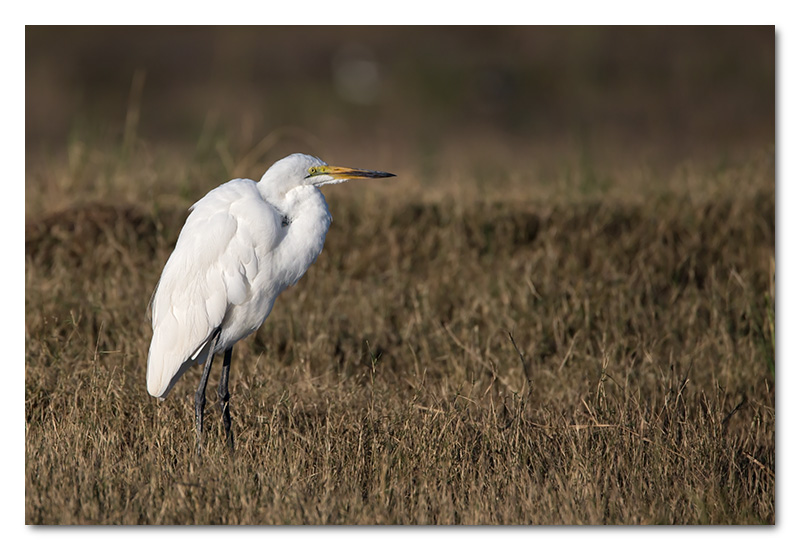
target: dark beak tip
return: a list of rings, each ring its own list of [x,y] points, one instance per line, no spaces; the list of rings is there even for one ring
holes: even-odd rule
[[[391,173],[380,171],[362,171],[356,175],[360,175],[359,176],[372,179],[383,178],[396,177],[396,175]]]

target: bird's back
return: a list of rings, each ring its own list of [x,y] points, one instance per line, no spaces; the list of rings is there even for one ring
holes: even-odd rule
[[[163,398],[186,369],[212,352],[229,347],[258,328],[268,314],[279,291],[267,284],[272,259],[284,235],[281,225],[281,214],[261,197],[255,183],[249,180],[233,180],[211,191],[193,206],[179,237],[174,251],[165,265],[151,304],[153,333],[148,359],[147,382],[149,394]],[[218,327],[223,330],[216,350],[209,350],[211,336]]]

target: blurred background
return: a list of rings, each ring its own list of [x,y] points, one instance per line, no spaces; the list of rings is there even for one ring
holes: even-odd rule
[[[181,162],[208,162],[211,177],[259,177],[271,162],[293,151],[311,152],[335,163],[402,172],[407,182],[440,185],[467,177],[490,186],[533,175],[544,185],[579,167],[591,167],[590,179],[608,178],[623,166],[663,173],[688,160],[716,165],[759,150],[774,156],[775,124],[775,27],[227,27],[30,27],[26,28],[26,149],[29,186],[36,185],[36,166],[83,152],[114,147],[126,152],[145,146],[151,156],[177,155]]]

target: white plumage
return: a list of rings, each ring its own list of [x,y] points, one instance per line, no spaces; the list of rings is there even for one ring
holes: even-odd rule
[[[331,217],[320,186],[350,179],[390,177],[389,173],[329,166],[317,157],[295,153],[275,163],[258,182],[246,179],[236,179],[217,187],[193,205],[173,251],[164,268],[151,303],[153,336],[149,352],[147,370],[147,390],[154,397],[165,398],[182,374],[195,363],[207,363],[208,355],[230,350],[234,344],[259,328],[271,311],[277,296],[287,287],[296,283],[321,253]]]

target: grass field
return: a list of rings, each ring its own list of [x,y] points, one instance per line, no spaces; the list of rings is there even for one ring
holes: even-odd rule
[[[110,137],[80,122],[54,141],[29,117],[36,143],[27,156],[25,256],[25,515],[27,524],[774,524],[775,518],[775,169],[769,119],[733,144],[703,137],[711,146],[689,156],[671,136],[655,158],[618,140],[610,144],[583,134],[555,145],[512,129],[508,147],[497,145],[497,128],[483,121],[480,136],[455,129],[442,141],[413,140],[416,118],[383,142],[309,150],[315,139],[330,144],[328,128],[311,138],[251,129],[254,139],[213,129],[184,140],[161,140],[136,124],[140,104],[125,98],[125,116]],[[234,348],[231,384],[235,455],[226,454],[213,389],[208,391],[206,454],[196,457],[192,400],[200,372],[189,371],[163,403],[148,396],[143,379],[150,333],[145,307],[191,204],[214,186],[236,175],[256,178],[289,148],[303,148],[335,163],[392,171],[398,179],[324,189],[334,218],[323,253],[299,284],[282,294],[263,328]],[[694,119],[690,128],[717,127]]]

